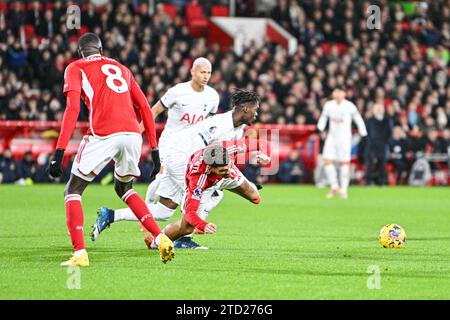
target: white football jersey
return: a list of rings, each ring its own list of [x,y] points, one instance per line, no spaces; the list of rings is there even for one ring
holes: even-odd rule
[[[177,141],[176,147],[178,151],[182,151],[188,156],[214,142],[225,140],[239,139],[243,136],[244,124],[236,128],[235,129],[232,117],[232,111],[227,112],[209,117],[202,121],[181,132],[178,132],[172,135],[173,140]]]
[[[327,120],[329,120],[329,124],[328,137],[332,137],[338,139],[342,139],[343,141],[350,140],[352,135],[352,119],[356,123],[359,132],[362,136],[366,136],[367,134],[366,128],[363,120],[356,106],[351,101],[344,99],[339,105],[336,100],[331,100],[326,102],[323,108],[322,113],[319,119],[317,126],[320,131],[324,130],[326,126]]]
[[[195,91],[191,85],[191,81],[178,84],[171,88],[161,97],[160,102],[164,107],[168,109],[168,116],[162,136],[185,129],[192,125],[204,120],[209,114],[215,114],[217,111],[219,103],[219,95],[215,89],[207,85],[205,86],[203,91],[199,92]]]

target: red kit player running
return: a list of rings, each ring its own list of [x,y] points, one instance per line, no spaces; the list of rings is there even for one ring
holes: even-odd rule
[[[89,111],[89,128],[81,143],[72,167],[71,176],[64,191],[66,212],[66,220],[72,243],[75,251],[71,259],[61,264],[63,266],[89,266],[89,261],[84,242],[83,225],[84,221],[81,200],[83,192],[87,186],[112,159],[115,163],[115,192],[129,207],[141,222],[155,237],[161,259],[164,263],[172,259],[174,255],[172,241],[162,233],[144,201],[132,188],[133,177],[141,175],[138,164],[141,155],[142,137],[136,112],[140,113],[151,148],[157,147],[154,121],[149,104],[129,69],[113,59],[103,56],[101,40],[95,33],[85,33],[78,41],[79,52],[82,58],[68,65],[65,72],[64,91],[67,98],[67,104],[57,145],[47,170],[52,177],[59,177],[62,173],[62,163],[65,150],[74,130],[80,109],[80,98],[83,99]]]

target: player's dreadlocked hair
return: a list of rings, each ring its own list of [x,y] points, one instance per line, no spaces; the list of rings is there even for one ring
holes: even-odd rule
[[[101,53],[102,51],[102,44],[100,38],[94,33],[89,32],[84,34],[79,38],[78,42],[78,46],[79,54],[84,57],[85,57],[92,54]]]
[[[260,100],[260,99],[256,92],[244,89],[241,89],[237,88],[231,95],[230,99],[231,101],[231,108],[235,107],[239,109],[245,105],[248,104],[259,104]]]

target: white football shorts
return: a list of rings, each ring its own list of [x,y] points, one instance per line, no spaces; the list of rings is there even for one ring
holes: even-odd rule
[[[343,162],[349,162],[351,159],[351,140],[343,139],[335,139],[329,136],[325,141],[322,156],[324,160],[331,160]]]
[[[165,161],[167,156],[173,151],[170,147],[170,141],[165,137],[160,137],[159,142],[158,140],[158,145],[160,161],[161,165],[165,166]]]
[[[185,186],[185,176],[187,164],[187,158],[185,153],[172,151],[165,154],[164,159],[164,170],[159,183],[156,193],[158,196],[170,199],[179,205],[181,201],[184,194]]]
[[[140,135],[128,134],[120,134],[104,139],[92,136],[85,136],[80,144],[77,154],[72,167],[71,173],[80,178],[87,181],[92,181],[111,160],[115,161],[114,175],[117,180],[124,182],[129,182],[135,177],[140,177],[140,170],[138,166],[141,154],[142,142],[142,138]]]

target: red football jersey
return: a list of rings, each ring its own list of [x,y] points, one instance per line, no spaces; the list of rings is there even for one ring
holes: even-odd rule
[[[107,57],[96,54],[76,61],[69,64],[65,71],[64,80],[64,86],[63,90],[65,94],[72,90],[79,92],[86,105],[89,110],[89,119],[90,127],[87,134],[104,137],[117,133],[136,133],[140,134],[139,122],[133,104],[132,98],[133,90],[137,90],[138,87],[130,70],[115,60]]]
[[[194,153],[190,158],[186,171],[185,178],[186,188],[186,193],[183,211],[187,222],[203,232],[207,222],[203,220],[196,214],[204,191],[205,190],[217,184],[223,177],[209,172],[209,166],[204,162],[203,157],[206,147]],[[264,150],[264,152],[270,153],[269,146],[265,141],[247,138],[242,138],[244,139],[217,142],[227,149],[230,159],[229,179],[233,179],[240,173],[235,164],[235,160],[238,154],[258,150]]]

